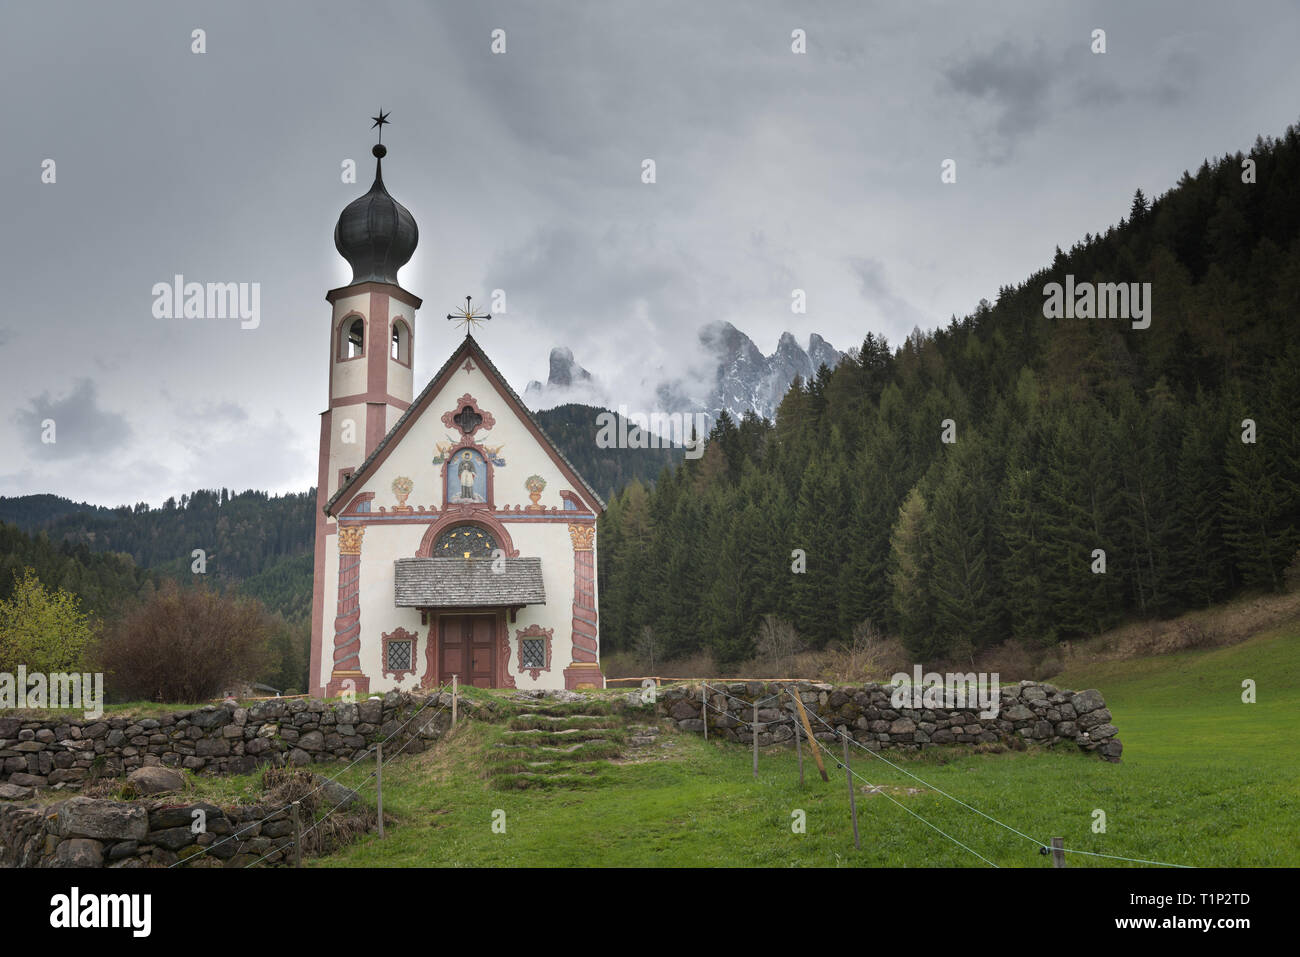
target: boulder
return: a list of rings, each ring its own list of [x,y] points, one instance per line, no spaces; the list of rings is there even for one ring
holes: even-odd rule
[[[202,710],[192,713],[189,720],[191,725],[204,729],[220,728],[233,720],[232,710],[222,707],[208,706]]]
[[[331,807],[346,807],[355,802],[359,796],[357,792],[336,781],[325,778],[317,778],[317,783],[320,787],[321,792],[325,799]]]
[[[197,835],[193,833],[190,827],[175,827],[159,831],[148,832],[148,842],[171,851],[176,851],[194,842]]]
[[[185,786],[185,776],[179,771],[159,766],[137,768],[128,775],[127,781],[143,795],[150,795],[182,790]]]
[[[1070,703],[1079,716],[1100,708],[1104,707],[1104,700],[1098,691],[1090,689],[1073,695],[1070,699]]]
[[[103,846],[99,841],[81,838],[73,838],[60,843],[54,855],[54,867],[101,867],[103,863]]]
[[[148,833],[148,816],[144,808],[126,803],[96,800],[82,797],[75,797],[59,804],[55,817],[55,833],[64,838],[88,838],[96,840],[140,840]]]
[[[7,800],[11,801],[20,800],[26,800],[32,797],[35,793],[33,788],[20,786],[10,783],[0,782],[0,800]]]
[[[669,711],[669,716],[676,720],[686,720],[698,717],[699,709],[693,702],[683,699],[674,704]]]

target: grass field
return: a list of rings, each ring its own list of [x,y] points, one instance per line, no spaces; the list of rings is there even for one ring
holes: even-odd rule
[[[1300,866],[1300,763],[1293,734],[1300,709],[1300,622],[1231,647],[1100,665],[1061,675],[1054,683],[1073,689],[1096,687],[1103,692],[1126,747],[1121,764],[1108,764],[1064,744],[1054,751],[978,755],[938,750],[910,760],[889,752],[887,758],[923,780],[924,784],[859,750],[853,756],[854,770],[895,798],[857,791],[862,850],[853,849],[844,770],[830,765],[831,782],[822,783],[806,753],[806,783],[800,788],[794,751],[776,747],[761,754],[759,780],[752,779],[750,752],[743,746],[669,733],[637,763],[604,765],[587,789],[499,791],[490,788],[484,757],[505,731],[500,725],[467,724],[431,752],[394,764],[385,771],[385,810],[392,822],[383,841],[373,834],[313,866],[989,866],[1048,867],[1033,841],[1062,836],[1068,849],[1195,866]],[[1075,854],[1068,859],[1071,867],[1132,866],[1122,861]],[[1032,838],[1021,837],[934,791],[938,788]],[[1250,677],[1258,683],[1258,704],[1241,703],[1241,682]],[[806,834],[795,834],[791,826],[797,809],[806,813]],[[342,778],[359,787],[369,768],[356,767]],[[1106,812],[1106,833],[1093,833],[1094,811]],[[505,833],[493,831],[493,811],[504,811]]]

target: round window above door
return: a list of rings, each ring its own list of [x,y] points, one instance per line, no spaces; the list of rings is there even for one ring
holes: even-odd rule
[[[451,557],[471,559],[481,558],[492,559],[492,553],[499,547],[488,531],[476,525],[460,525],[444,531],[438,538],[432,551],[432,557]]]

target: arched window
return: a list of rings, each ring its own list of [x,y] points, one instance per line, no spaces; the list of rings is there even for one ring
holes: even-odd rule
[[[407,325],[402,320],[395,320],[392,325],[390,348],[390,358],[405,365],[410,365],[410,334]]]
[[[459,525],[445,531],[437,538],[432,551],[432,557],[481,558],[491,559],[494,551],[499,547],[489,531],[477,525]]]
[[[364,356],[364,345],[365,327],[364,320],[360,317],[356,317],[341,330],[339,349],[339,359],[350,359]]]

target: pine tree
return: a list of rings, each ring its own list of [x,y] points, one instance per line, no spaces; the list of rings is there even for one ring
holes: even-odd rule
[[[839,637],[839,621],[835,601],[843,566],[844,546],[842,524],[847,502],[844,489],[847,469],[837,431],[830,445],[820,454],[813,455],[805,465],[798,497],[795,504],[791,548],[804,549],[808,565],[804,573],[795,575],[792,590],[792,602],[796,626],[813,647],[820,648]]]
[[[900,635],[908,650],[922,657],[940,653],[943,649],[934,632],[934,619],[929,587],[929,574],[931,559],[928,537],[926,501],[919,487],[914,487],[903,502],[891,535],[890,578]]]

